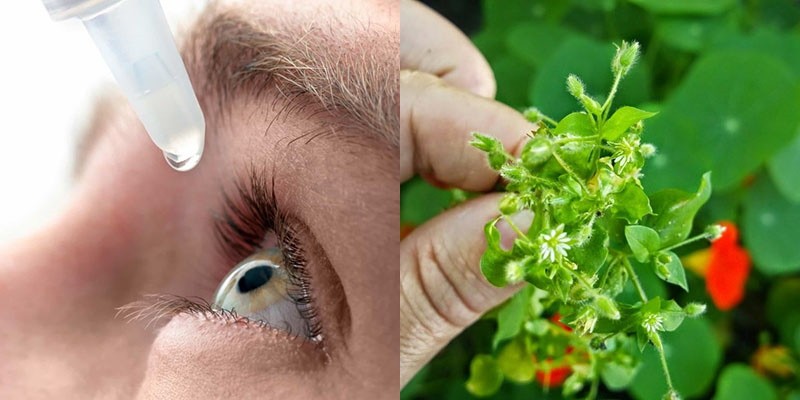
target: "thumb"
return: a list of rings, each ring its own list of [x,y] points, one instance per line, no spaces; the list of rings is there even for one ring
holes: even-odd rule
[[[517,286],[501,288],[492,286],[481,274],[479,266],[480,258],[486,247],[483,226],[498,215],[497,209],[501,194],[490,194],[470,201],[443,213],[419,228],[401,242],[400,292],[400,355],[401,385],[403,385],[442,348],[467,327],[473,323],[484,313],[507,299],[521,287]],[[506,223],[501,221],[498,225],[504,247],[509,249],[516,235]],[[513,221],[525,231],[531,222],[531,214],[517,214]]]

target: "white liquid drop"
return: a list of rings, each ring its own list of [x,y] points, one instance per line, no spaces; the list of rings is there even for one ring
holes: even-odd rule
[[[188,157],[184,156],[180,156],[167,152],[163,152],[165,158],[169,166],[173,168],[174,170],[182,172],[188,171],[194,168],[199,162],[201,158],[201,154],[197,154],[189,155]]]

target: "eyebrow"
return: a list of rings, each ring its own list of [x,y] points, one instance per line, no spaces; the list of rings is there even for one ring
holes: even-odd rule
[[[338,128],[334,134],[366,136],[376,138],[390,150],[396,151],[399,147],[399,35],[392,33],[391,27],[380,27],[373,24],[358,27],[356,32],[336,26],[340,21],[331,19],[332,26],[321,26],[313,22],[297,21],[294,15],[264,17],[272,19],[260,21],[238,9],[225,9],[213,2],[194,25],[184,48],[185,59],[191,76],[200,76],[199,100],[213,117],[231,112],[226,105],[235,96],[250,95],[260,98],[274,96],[293,103],[294,111],[301,111],[309,105],[317,105],[330,115],[311,109],[309,114],[332,123]]]

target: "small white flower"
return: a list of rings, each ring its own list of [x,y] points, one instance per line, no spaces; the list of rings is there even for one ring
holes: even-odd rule
[[[540,256],[541,260],[548,260],[552,263],[559,259],[567,255],[567,250],[571,249],[570,240],[564,230],[564,224],[560,224],[549,233],[541,235]]]
[[[652,334],[663,329],[663,318],[661,315],[654,313],[646,314],[643,319],[641,324],[645,329],[648,333]]]
[[[628,135],[619,142],[614,145],[616,151],[613,153],[612,157],[614,162],[618,167],[620,169],[624,168],[627,164],[633,162],[636,154],[640,146],[640,141],[638,137],[634,135]]]
[[[585,335],[593,332],[598,319],[597,315],[595,311],[591,309],[586,309],[576,320],[574,324],[576,331],[579,335]]]

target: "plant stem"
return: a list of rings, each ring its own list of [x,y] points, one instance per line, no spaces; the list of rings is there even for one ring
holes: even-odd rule
[[[663,348],[663,346],[657,346],[662,368],[664,373],[665,377],[669,390],[674,391],[674,389],[670,374],[667,363]],[[660,335],[659,337],[659,345],[660,343]],[[658,332],[653,334],[658,335]]]
[[[627,257],[623,256],[622,261],[625,268],[629,274],[638,293],[643,302],[647,302],[648,298],[642,286],[640,281],[629,260]]]
[[[526,240],[530,240],[527,236],[508,216],[503,217],[507,224],[522,238]]]
[[[591,383],[590,390],[586,398],[586,399],[590,399],[593,400],[597,398],[597,395],[599,383],[599,379],[596,375],[592,380]]]
[[[541,120],[553,126],[554,127],[558,125],[558,122],[551,118],[545,115],[541,114]]]
[[[708,235],[706,233],[702,233],[700,234],[695,236],[678,243],[662,249],[659,250],[661,251],[668,251],[685,245],[702,239],[707,239]]]
[[[574,178],[579,183],[583,190],[588,192],[588,188],[585,185],[582,178],[577,175],[571,168],[558,154],[554,149],[552,153],[553,156],[560,165],[564,168],[566,172]]]
[[[622,73],[618,73],[615,77],[612,87],[609,93],[609,95],[605,101],[602,106],[602,121],[604,122],[607,116],[612,101],[616,94],[620,82],[622,77]]]

